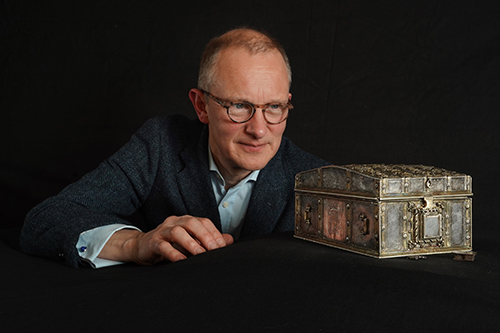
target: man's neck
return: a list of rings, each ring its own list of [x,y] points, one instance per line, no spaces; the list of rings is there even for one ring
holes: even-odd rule
[[[252,171],[240,169],[235,170],[231,170],[227,168],[225,168],[215,155],[210,151],[213,160],[219,172],[223,178],[225,186],[224,187],[226,191],[238,184],[242,180],[248,176]]]
[[[218,162],[216,157],[214,157],[214,161],[218,168],[223,178],[224,178],[225,186],[224,186],[226,191],[238,184],[238,183],[246,177],[251,173],[251,171],[245,170],[240,170],[234,171],[232,172],[219,163]]]

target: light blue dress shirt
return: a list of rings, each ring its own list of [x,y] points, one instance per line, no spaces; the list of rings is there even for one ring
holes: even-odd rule
[[[210,147],[209,149],[209,166],[211,177],[211,182],[220,215],[222,232],[231,234],[236,240],[239,236],[254,185],[260,170],[251,172],[249,175],[227,191],[225,189],[225,182],[213,159]],[[141,230],[133,226],[122,224],[112,224],[85,231],[80,234],[76,247],[82,259],[87,262],[94,268],[100,268],[124,263],[123,262],[103,259],[97,257],[108,240],[115,232],[125,228]]]
[[[209,166],[211,173],[211,181],[216,200],[221,221],[222,232],[231,234],[236,240],[239,237],[244,218],[246,214],[252,191],[260,170],[251,172],[247,177],[243,179],[237,184],[228,190],[225,190],[225,181],[218,169],[213,159],[210,149],[209,150]]]

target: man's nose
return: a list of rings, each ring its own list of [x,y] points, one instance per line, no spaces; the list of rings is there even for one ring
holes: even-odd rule
[[[268,124],[265,118],[264,114],[264,110],[260,108],[256,108],[256,110],[253,116],[246,124],[246,132],[258,139],[262,138],[267,134],[268,128]]]

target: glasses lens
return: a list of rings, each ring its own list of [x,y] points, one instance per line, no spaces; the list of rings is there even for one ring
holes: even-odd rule
[[[272,104],[266,108],[265,112],[265,116],[268,122],[276,124],[281,122],[285,120],[287,118],[288,114],[288,105]]]
[[[247,121],[251,119],[254,113],[254,108],[252,104],[245,102],[240,102],[238,103],[232,103],[228,108],[228,114],[231,120],[235,122],[242,123]],[[269,104],[264,111],[264,116],[267,122],[273,124],[277,124],[283,122],[288,116],[291,106],[286,104]]]
[[[231,105],[228,110],[228,113],[231,119],[236,122],[244,122],[250,119],[252,115],[253,111],[252,105],[249,104],[244,102],[239,102],[241,103],[237,103],[231,104]]]

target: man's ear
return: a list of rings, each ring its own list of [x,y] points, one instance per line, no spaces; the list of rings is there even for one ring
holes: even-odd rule
[[[198,89],[191,89],[189,92],[189,97],[191,101],[199,119],[202,123],[207,124],[209,123],[208,115],[206,109],[206,103],[204,93]]]

